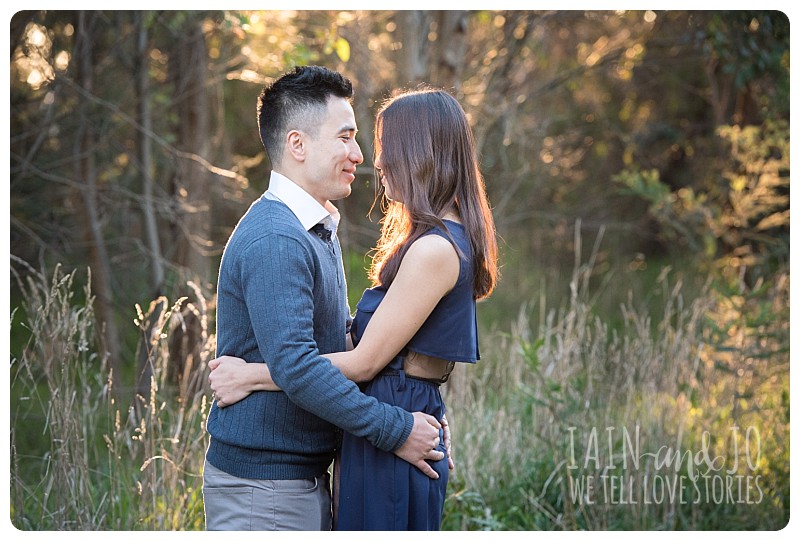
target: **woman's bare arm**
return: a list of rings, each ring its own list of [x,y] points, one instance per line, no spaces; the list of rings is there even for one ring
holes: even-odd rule
[[[208,364],[210,371],[208,378],[210,387],[214,394],[219,407],[224,407],[240,401],[255,391],[276,391],[280,390],[272,380],[266,363],[248,363],[240,358],[228,356],[222,356],[211,360]]]
[[[351,351],[324,355],[352,381],[369,381],[396,356],[417,332],[441,299],[453,288],[458,278],[460,265],[458,254],[448,240],[436,235],[429,235],[419,239],[412,244],[404,256],[395,278],[372,317],[357,346]]]
[[[357,347],[347,351],[323,355],[349,379],[358,382],[370,380],[394,358],[416,333],[443,296],[451,290],[458,278],[460,264],[458,255],[449,241],[437,235],[428,235],[417,240],[407,251],[395,277],[384,298],[372,317]],[[248,363],[235,357],[223,356],[209,362],[210,371],[209,382],[221,407],[237,402],[254,391],[262,390],[273,391],[280,390],[271,379],[267,365],[263,363]]]

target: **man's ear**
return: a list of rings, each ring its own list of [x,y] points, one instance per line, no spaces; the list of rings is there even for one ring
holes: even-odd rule
[[[286,148],[290,155],[297,161],[301,162],[305,160],[305,146],[304,144],[305,134],[298,130],[291,130],[287,135]]]

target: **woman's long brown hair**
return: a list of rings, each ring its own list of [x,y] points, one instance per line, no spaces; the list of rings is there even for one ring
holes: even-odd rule
[[[381,236],[376,247],[369,275],[374,284],[390,285],[397,273],[403,256],[412,242],[437,225],[447,233],[441,218],[451,207],[457,211],[471,245],[474,265],[473,293],[479,300],[490,295],[498,277],[496,233],[482,175],[479,170],[475,141],[466,116],[458,101],[443,90],[426,88],[405,92],[387,100],[377,115],[375,131],[375,149],[395,201],[383,201],[385,215],[381,222]],[[451,242],[460,254],[460,250],[451,238]]]

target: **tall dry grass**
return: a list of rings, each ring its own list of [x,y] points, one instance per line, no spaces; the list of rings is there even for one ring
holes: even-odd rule
[[[576,261],[566,302],[557,307],[546,306],[547,292],[520,308],[515,324],[506,332],[496,331],[481,337],[482,360],[477,366],[459,367],[444,390],[455,441],[455,468],[445,509],[445,530],[779,529],[787,523],[789,505],[788,272],[777,272],[770,281],[719,283],[688,299],[670,269],[663,269],[655,291],[645,298],[620,295],[619,313],[611,317],[598,311],[595,266],[599,240],[587,262]],[[205,389],[206,361],[214,352],[214,335],[208,332],[208,306],[200,294],[171,304],[163,297],[133,314],[150,374],[149,391],[123,403],[120,390],[113,389],[97,337],[90,289],[76,287],[75,274],[56,269],[51,277],[27,267],[19,283],[24,302],[12,316],[12,326],[24,326],[29,339],[11,361],[11,520],[21,530],[203,530],[201,472],[206,442],[204,427],[210,395]],[[193,371],[178,386],[170,383],[169,335],[190,320],[200,322]],[[656,477],[663,483],[672,478],[689,479],[675,497],[644,500]],[[632,499],[624,490],[603,494],[601,476],[630,482]],[[713,486],[698,498],[692,481],[702,484],[710,479]],[[738,496],[753,482],[752,493],[728,501],[728,482]],[[724,467],[713,469],[702,457],[722,457]],[[723,498],[716,502],[715,482],[722,482]],[[585,487],[589,477],[598,483],[591,492]]]
[[[88,287],[76,294],[75,271],[65,275],[58,267],[50,278],[17,260],[15,264],[25,266],[26,279],[17,278],[23,295],[21,313],[14,314],[27,329],[30,337],[20,354],[11,361],[11,520],[20,530],[195,530],[203,528],[201,475],[205,446],[204,422],[209,405],[203,385],[205,360],[214,352],[214,336],[208,333],[205,301],[199,296],[191,302],[184,298],[170,306],[164,297],[152,302],[146,313],[137,306],[135,325],[150,331],[142,334],[142,347],[150,369],[149,393],[145,396],[137,394],[132,401],[119,398],[127,393],[113,390],[105,358],[95,336],[96,322],[92,308],[92,293]],[[167,339],[171,330],[180,325],[187,310],[202,320],[200,369],[193,375],[198,380],[177,390],[167,379],[169,359]]]
[[[512,330],[482,337],[482,359],[476,366],[460,367],[445,388],[457,464],[445,510],[446,529],[560,530],[781,529],[789,520],[788,273],[778,273],[774,281],[748,286],[743,279],[723,290],[710,285],[692,300],[683,297],[682,284],[666,267],[657,279],[657,290],[646,301],[629,296],[620,304],[618,317],[608,318],[597,313],[591,283],[598,244],[586,264],[576,260],[566,304],[550,309],[542,299],[537,311],[522,309]],[[611,319],[622,322],[612,329],[606,321]]]

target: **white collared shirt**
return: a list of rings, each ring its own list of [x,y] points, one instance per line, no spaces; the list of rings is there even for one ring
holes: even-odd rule
[[[324,206],[319,204],[311,195],[289,178],[272,170],[268,188],[264,195],[269,199],[279,200],[288,206],[307,231],[320,222],[335,234],[338,227],[340,216],[335,206],[328,200]]]

